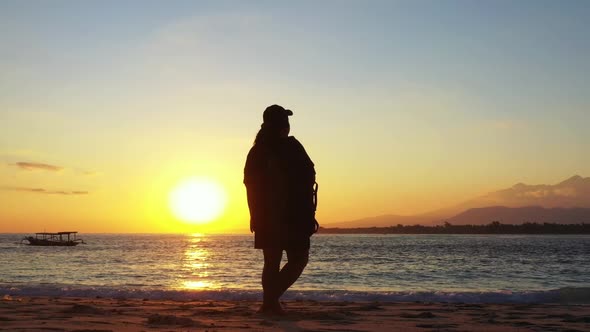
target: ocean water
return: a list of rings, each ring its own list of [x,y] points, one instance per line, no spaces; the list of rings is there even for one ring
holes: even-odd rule
[[[535,303],[590,303],[590,236],[584,235],[314,235],[309,264],[300,279],[285,295],[286,299],[369,301],[431,301],[481,303],[508,302]],[[86,243],[75,247],[41,247],[18,244],[25,234],[0,234],[0,296],[15,296],[34,295],[55,296],[148,298],[155,299],[258,300],[261,296],[260,278],[262,266],[262,252],[253,248],[253,237],[249,235],[115,235],[81,234]]]

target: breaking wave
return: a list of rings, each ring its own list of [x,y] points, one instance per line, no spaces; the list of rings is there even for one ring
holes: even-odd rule
[[[407,291],[385,292],[364,292],[339,290],[321,291],[289,291],[284,295],[285,300],[341,301],[384,302],[435,302],[458,303],[519,303],[542,304],[550,303],[569,304],[590,304],[590,288],[561,288],[547,291],[520,291],[516,292],[506,291],[485,292]],[[250,290],[166,290],[126,289],[110,287],[77,287],[53,285],[26,286],[10,285],[0,285],[0,296],[11,297],[28,296],[71,297],[96,298],[134,298],[160,300],[191,300],[252,301],[260,300],[262,292]]]

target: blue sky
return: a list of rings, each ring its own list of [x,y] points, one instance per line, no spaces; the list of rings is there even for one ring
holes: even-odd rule
[[[87,186],[105,187],[128,178],[135,170],[166,168],[158,162],[199,163],[191,155],[203,156],[213,169],[223,168],[234,183],[239,181],[244,156],[261,121],[261,111],[269,104],[278,103],[295,110],[291,129],[311,153],[327,192],[326,206],[328,218],[361,217],[368,213],[412,213],[436,208],[518,182],[555,183],[574,174],[589,175],[590,73],[590,2],[580,1],[308,1],[294,3],[275,1],[4,1],[0,2],[0,158],[7,164],[26,158],[57,164],[74,164],[81,169],[95,169],[106,176]],[[370,206],[365,209],[342,208],[340,203],[357,199]],[[151,174],[147,171],[133,183],[144,181]],[[11,170],[0,170],[7,177]]]

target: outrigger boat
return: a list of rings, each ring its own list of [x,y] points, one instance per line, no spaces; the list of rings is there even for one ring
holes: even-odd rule
[[[81,243],[85,243],[75,235],[79,232],[65,232],[49,233],[44,232],[40,233],[35,233],[35,237],[31,236],[25,237],[20,242],[27,241],[29,245],[40,246],[75,246]]]

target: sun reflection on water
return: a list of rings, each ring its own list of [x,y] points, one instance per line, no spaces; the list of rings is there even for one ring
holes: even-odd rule
[[[180,288],[187,290],[196,290],[215,289],[219,287],[209,280],[207,280],[209,273],[208,269],[210,265],[209,261],[211,254],[209,249],[205,248],[205,236],[201,234],[196,233],[188,236],[187,240],[188,244],[184,253],[182,269],[183,273]]]
[[[201,290],[217,288],[212,283],[205,281],[196,281],[188,280],[183,282],[182,288],[188,290]]]

